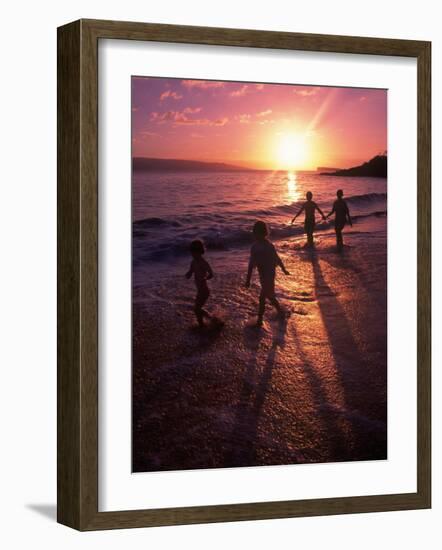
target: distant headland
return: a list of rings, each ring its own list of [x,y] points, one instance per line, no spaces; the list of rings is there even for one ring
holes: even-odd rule
[[[253,170],[244,167],[232,165],[224,163],[196,161],[192,160],[170,159],[139,157],[133,157],[133,170],[138,171],[148,171],[177,172],[187,171],[188,172],[248,172]]]
[[[335,172],[341,169],[334,167],[332,167],[319,166],[316,168],[316,172],[327,172],[327,173],[331,172]]]
[[[379,154],[361,165],[345,169],[336,170],[335,172],[321,172],[321,175],[333,176],[356,177],[370,177],[387,178],[387,153],[383,154]]]

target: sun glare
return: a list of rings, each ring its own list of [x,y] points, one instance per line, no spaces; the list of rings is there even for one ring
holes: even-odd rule
[[[276,159],[280,167],[286,169],[296,169],[302,167],[307,162],[307,146],[305,138],[299,134],[289,133],[283,134],[277,136],[276,147]]]

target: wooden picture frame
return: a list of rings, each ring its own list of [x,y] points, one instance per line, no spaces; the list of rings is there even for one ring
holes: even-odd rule
[[[430,249],[431,89],[431,46],[430,42],[213,28],[92,20],[80,20],[58,28],[58,461],[58,522],[79,530],[91,530],[337,514],[427,508],[431,507],[430,332]],[[418,75],[418,197],[418,288],[417,435],[417,493],[412,493],[223,505],[107,512],[98,512],[98,171],[97,167],[98,145],[98,43],[99,39],[116,39],[277,49],[412,57],[417,59]]]

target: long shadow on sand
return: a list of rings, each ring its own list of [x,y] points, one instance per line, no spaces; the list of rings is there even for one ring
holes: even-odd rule
[[[370,297],[370,299],[376,301],[376,303],[380,308],[385,309],[386,307],[386,290],[384,298],[380,298],[376,289],[379,285],[379,280],[373,280],[373,278],[380,275],[377,273],[370,279],[361,267],[352,258],[345,255],[345,253],[339,254],[329,254],[323,256],[324,261],[334,268],[342,270],[343,269],[352,273],[357,279],[359,283]],[[385,290],[387,287],[387,269],[382,274],[382,281],[385,285]]]
[[[225,455],[223,467],[256,466],[256,453],[258,433],[258,427],[264,403],[270,387],[275,360],[278,348],[283,348],[285,344],[285,336],[287,328],[287,319],[280,319],[272,328],[272,340],[270,348],[266,351],[261,350],[264,334],[260,329],[253,327],[244,327],[244,344],[250,351],[251,355],[244,372],[243,382],[236,410],[229,446]],[[261,371],[259,358],[262,353],[267,354]]]
[[[324,278],[317,255],[313,252],[310,257],[313,272],[315,289],[324,326],[328,336],[328,340],[344,395],[344,417],[351,424],[352,438],[352,449],[349,456],[335,457],[336,460],[362,460],[385,459],[387,454],[386,411],[385,395],[383,391],[386,385],[386,372],[382,372],[382,365],[377,366],[377,380],[373,381],[373,371],[354,338],[347,316],[338,299]]]
[[[316,446],[309,454],[305,456],[305,462],[330,462],[347,460],[351,460],[351,442],[344,428],[343,420],[341,415],[329,405],[329,397],[320,372],[309,358],[308,354],[305,350],[296,326],[296,322],[291,324],[291,335],[296,346],[297,358],[302,364],[303,373],[307,384],[312,396],[315,413],[322,427],[322,436],[325,440],[316,442]]]

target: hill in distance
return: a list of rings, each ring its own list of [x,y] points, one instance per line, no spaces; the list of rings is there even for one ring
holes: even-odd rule
[[[331,172],[335,172],[341,169],[334,167],[335,168],[330,167],[320,166],[316,168],[316,172],[327,172],[327,173]]]
[[[248,172],[254,170],[224,163],[204,162],[200,161],[173,159],[150,158],[144,157],[134,157],[132,165],[134,171],[152,171],[175,172],[180,172],[184,171],[193,172]]]
[[[360,177],[372,177],[387,178],[387,155],[377,155],[370,160],[358,166],[346,169],[338,170],[334,172],[322,172],[321,175],[335,176]]]

